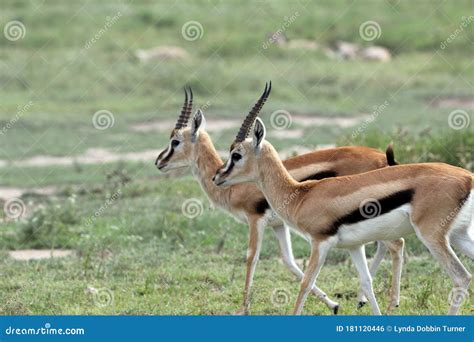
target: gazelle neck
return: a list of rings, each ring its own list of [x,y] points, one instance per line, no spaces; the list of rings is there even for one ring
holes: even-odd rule
[[[228,194],[231,188],[226,188],[218,187],[212,182],[212,178],[215,174],[216,170],[223,164],[216,149],[215,148],[209,135],[203,131],[199,135],[195,144],[191,164],[192,173],[196,176],[201,186],[209,198],[215,205],[219,205],[221,206],[228,201]]]
[[[274,211],[287,221],[291,221],[290,216],[291,209],[295,207],[299,203],[299,199],[304,191],[304,186],[293,179],[281,161],[275,149],[268,142],[264,142],[261,148],[260,154],[256,162],[257,172],[257,185],[264,194]]]

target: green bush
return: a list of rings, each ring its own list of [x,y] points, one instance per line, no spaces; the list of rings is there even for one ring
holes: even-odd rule
[[[368,131],[350,140],[352,145],[360,145],[373,147],[385,150],[389,143],[393,143],[396,159],[401,163],[438,162],[442,162],[465,168],[472,171],[474,168],[474,131],[468,128],[461,130],[453,130],[434,135],[427,131],[415,134],[403,129],[396,130],[387,135],[379,131],[373,130]],[[345,145],[349,139],[346,137],[339,140],[339,145]]]
[[[46,205],[36,208],[30,216],[20,225],[19,244],[22,248],[28,247],[33,248],[66,248],[71,247],[78,236],[78,232],[74,228],[79,221],[79,216],[75,207],[75,197],[70,197],[67,199],[62,199],[54,200]]]

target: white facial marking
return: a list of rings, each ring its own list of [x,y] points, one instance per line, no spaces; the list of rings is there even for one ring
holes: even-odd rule
[[[225,173],[227,173],[228,172],[232,162],[232,158],[231,155],[230,155],[225,165],[225,167],[223,171]]]

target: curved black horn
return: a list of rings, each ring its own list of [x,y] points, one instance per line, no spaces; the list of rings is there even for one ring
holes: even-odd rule
[[[186,109],[186,125],[191,115],[193,103],[193,93],[191,87],[188,87],[189,91],[189,101],[188,105]]]
[[[183,106],[181,112],[179,116],[176,124],[175,129],[180,129],[185,126],[186,126],[186,121],[185,119],[186,115],[186,111],[188,104],[188,93],[186,88],[184,88],[185,96],[185,98]]]
[[[268,83],[266,83],[264,91],[259,99],[255,104],[246,117],[235,139],[235,142],[241,142],[245,140],[249,134],[251,127],[268,97],[271,91],[272,85],[271,81]]]

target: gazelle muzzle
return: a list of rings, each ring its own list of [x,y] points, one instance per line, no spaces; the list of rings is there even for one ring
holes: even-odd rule
[[[229,159],[226,164],[217,170],[216,173],[212,179],[212,180],[216,186],[220,186],[225,184],[226,182],[226,178],[230,173],[232,170],[234,166],[232,159]]]

